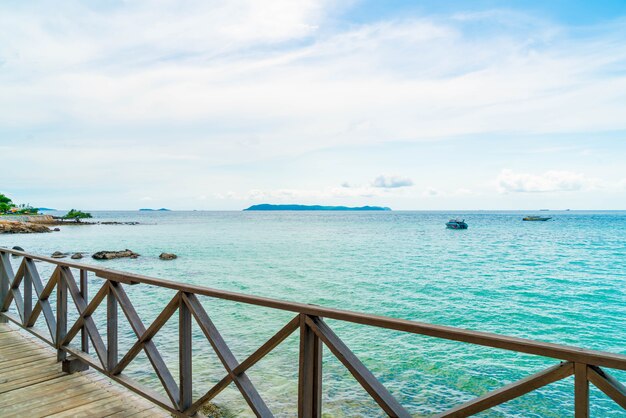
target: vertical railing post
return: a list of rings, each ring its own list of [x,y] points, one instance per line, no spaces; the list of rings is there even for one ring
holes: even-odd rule
[[[67,291],[66,273],[67,267],[61,267],[59,274],[57,286],[57,321],[56,338],[55,343],[57,350],[57,361],[61,362],[66,359],[66,353],[62,348],[62,343],[67,333]]]
[[[305,323],[306,315],[300,313],[300,346],[299,369],[298,402],[298,416],[301,418],[317,418],[321,417],[322,364],[322,342],[309,326]]]
[[[589,383],[587,375],[587,365],[583,363],[575,363],[575,418],[589,418]]]
[[[90,304],[89,303],[88,290],[88,271],[80,269],[80,293],[84,300],[86,305]],[[81,350],[86,353],[90,352],[89,351],[89,340],[87,332],[86,326],[83,326],[81,330]]]
[[[180,401],[179,410],[184,411],[192,405],[192,322],[191,313],[181,294],[179,306],[179,372],[180,380],[179,384],[180,392]]]
[[[32,288],[33,290],[32,281],[32,277],[30,271],[28,267],[27,262],[33,260],[24,259],[25,268],[23,282],[23,307],[24,309],[23,326],[27,327],[28,322],[32,312]]]
[[[9,280],[6,273],[7,266],[9,262],[9,257],[8,253],[4,252],[0,252],[0,310],[8,294],[9,288]],[[0,316],[0,323],[7,323],[8,319],[3,316]]]
[[[118,359],[118,316],[117,301],[111,288],[109,286],[109,290],[107,294],[107,370],[111,371],[117,365]],[[114,286],[113,282],[109,282],[110,286],[113,286]]]

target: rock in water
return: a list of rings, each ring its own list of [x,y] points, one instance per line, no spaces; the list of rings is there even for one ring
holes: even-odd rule
[[[93,254],[92,257],[97,260],[106,260],[120,258],[136,258],[140,255],[128,249],[120,251],[100,251]]]
[[[58,232],[61,230],[58,228],[54,228],[53,231]]]
[[[24,252],[25,251],[22,247],[18,246],[15,246],[11,248],[14,250],[20,251]],[[12,257],[17,258],[15,257],[19,257],[18,255],[14,254],[12,254]]]
[[[37,224],[29,222],[9,221],[0,220],[0,234],[5,233],[9,234],[18,233],[37,233],[52,232],[49,228],[44,225]]]
[[[161,253],[159,256],[160,259],[165,260],[172,260],[177,258],[177,255],[172,253]]]
[[[82,259],[83,257],[81,253],[76,253],[71,256],[71,259]]]
[[[66,254],[59,251],[55,251],[51,256],[53,258],[65,258],[66,256]]]

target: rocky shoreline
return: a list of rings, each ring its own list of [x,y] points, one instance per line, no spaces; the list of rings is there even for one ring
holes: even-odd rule
[[[90,222],[80,222],[65,220],[48,215],[31,215],[27,216],[22,216],[0,217],[0,234],[38,233],[46,233],[60,230],[58,228],[50,229],[51,226],[69,226],[92,225],[137,225],[140,223],[135,221],[124,222],[112,221]]]
[[[31,222],[9,221],[0,220],[0,234],[9,234],[32,233],[48,233],[53,231],[45,225]]]

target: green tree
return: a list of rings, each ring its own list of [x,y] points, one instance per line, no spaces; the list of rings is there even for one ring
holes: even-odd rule
[[[6,213],[11,209],[13,205],[12,203],[12,199],[5,195],[1,193],[0,194],[0,213]]]
[[[29,215],[34,215],[38,214],[39,209],[33,207],[28,204],[24,205],[20,205],[19,207],[18,214]]]
[[[13,204],[12,203],[12,199],[1,193],[0,194],[0,204],[3,203],[9,205]]]
[[[72,219],[79,223],[81,219],[93,218],[91,217],[93,216],[89,213],[80,211],[80,210],[71,209],[64,217],[63,215],[63,219]]]
[[[8,204],[4,202],[0,202],[0,213],[4,213],[8,212],[11,208],[11,205]]]

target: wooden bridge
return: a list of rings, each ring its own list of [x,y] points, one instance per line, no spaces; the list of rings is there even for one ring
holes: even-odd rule
[[[63,372],[57,361],[55,353],[34,337],[28,337],[7,324],[0,324],[0,414],[3,418],[28,416],[33,417],[46,416],[58,418],[63,417],[132,417],[136,418],[151,417],[170,417],[164,410],[129,391],[111,383],[106,377],[94,371],[87,371],[71,374]]]
[[[364,365],[326,323],[326,318],[550,358],[555,360],[553,366],[436,415],[440,417],[467,417],[501,404],[574,374],[575,418],[589,417],[589,381],[626,410],[626,388],[609,374],[607,369],[626,370],[626,356],[506,336],[252,296],[179,283],[0,248],[0,322],[10,322],[15,325],[0,325],[0,409],[2,415],[33,416],[55,415],[64,416],[129,416],[160,415],[191,416],[233,382],[254,414],[263,417],[274,415],[245,372],[297,330],[300,336],[298,394],[298,417],[320,417],[322,410],[322,353],[324,345],[341,362],[386,414],[395,417],[411,417],[410,413]],[[199,298],[214,298],[291,312],[295,316],[247,358],[241,362],[236,358],[209,316]],[[195,398],[192,378],[192,321],[196,322],[223,365],[225,375],[217,384],[201,391],[204,395]],[[172,290],[175,294],[152,323],[145,326],[124,288],[132,285],[156,286]],[[174,379],[153,338],[175,312],[178,312],[179,379]],[[127,376],[124,371],[142,350],[146,354],[167,396],[163,396]],[[131,348],[120,357],[118,350],[118,313],[120,309],[137,337]],[[106,345],[92,314],[106,298]],[[51,264],[54,271],[46,282],[41,279],[35,261]],[[90,300],[87,293],[90,274],[99,280],[98,290]],[[78,319],[68,324],[68,303],[71,299]],[[34,325],[42,314],[47,330],[37,329]],[[16,328],[26,331],[39,340],[24,337]],[[10,257],[17,257],[15,271]],[[80,348],[69,344],[79,339]],[[10,313],[12,306],[17,315]]]

